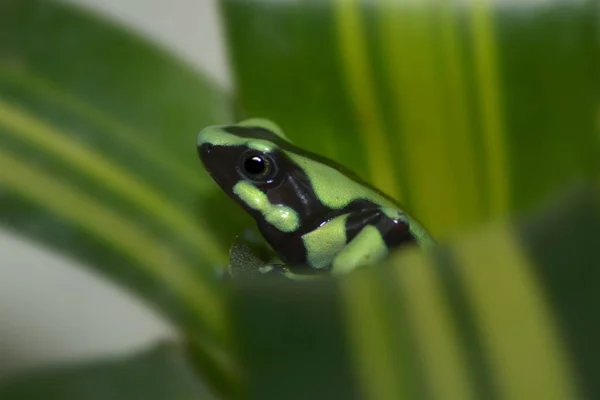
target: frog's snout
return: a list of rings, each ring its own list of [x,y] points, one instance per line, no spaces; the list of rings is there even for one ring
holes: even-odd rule
[[[198,134],[196,143],[198,152],[201,157],[208,154],[212,151],[213,147],[212,141],[214,134],[214,130],[212,127],[208,127],[201,130]]]
[[[202,143],[204,144],[200,145],[200,151],[201,155],[206,155],[210,154],[213,149],[214,146],[212,144],[208,143]]]
[[[212,144],[208,143],[201,143],[203,144],[198,144],[197,149],[198,154],[201,161],[205,164],[210,157],[212,155],[214,146]]]

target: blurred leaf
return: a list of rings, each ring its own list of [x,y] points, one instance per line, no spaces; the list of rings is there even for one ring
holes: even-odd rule
[[[236,334],[251,395],[256,398],[365,397],[380,399],[443,397],[569,398],[600,393],[592,377],[598,366],[592,356],[599,329],[591,313],[599,302],[593,290],[598,280],[593,267],[600,221],[590,196],[582,195],[567,206],[515,228],[501,227],[422,256],[411,252],[390,261],[392,266],[362,270],[338,283],[327,280],[312,284],[249,279],[235,299],[236,330],[227,330],[224,298],[215,268],[226,266],[228,245],[250,220],[213,184],[198,162],[194,147],[196,132],[204,126],[232,121],[230,98],[196,72],[129,33],[61,3],[38,0],[6,0],[0,3],[0,222],[69,252],[147,298],[180,327],[211,384],[232,392],[237,374],[228,352],[232,332]],[[274,118],[300,146],[330,156],[358,172],[399,200],[440,239],[490,219],[526,209],[569,181],[586,176],[598,165],[598,47],[596,3],[589,1],[470,2],[304,1],[221,0],[242,115]]]
[[[9,380],[0,383],[0,397],[4,400],[32,400],[36,399],[55,400],[131,400],[135,399],[152,400],[171,400],[210,399],[214,398],[190,368],[181,352],[173,344],[162,344],[142,353],[132,356],[59,367],[55,367],[22,374]]]
[[[490,1],[418,2],[318,0],[273,2],[240,0],[221,0],[242,113],[275,119],[298,145],[329,156],[348,166],[397,199],[440,239],[490,219],[526,209],[571,180],[587,176],[598,164],[598,72],[600,65],[597,4],[593,1]]]
[[[327,279],[300,283],[276,279],[239,280],[234,299],[235,331],[241,332],[239,347],[243,365],[248,373],[249,397],[263,400],[320,398],[335,399],[471,399],[554,399],[599,398],[600,386],[597,376],[600,366],[598,358],[600,327],[597,311],[600,306],[598,256],[600,244],[600,198],[592,189],[576,188],[532,215],[512,224],[500,224],[478,231],[428,254],[410,251],[397,253],[386,265],[359,270],[340,280]]]
[[[0,223],[62,249],[145,296],[186,333],[215,371],[230,367],[223,349],[226,332],[221,291],[216,285],[217,268],[227,266],[227,251],[234,234],[239,233],[242,219],[233,217],[225,225],[221,217],[233,203],[229,202],[203,170],[195,150],[195,136],[203,126],[230,121],[230,100],[220,89],[192,69],[132,34],[81,11],[56,2],[28,0],[0,1]]]

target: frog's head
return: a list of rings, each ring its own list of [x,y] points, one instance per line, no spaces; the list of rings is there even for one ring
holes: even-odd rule
[[[246,181],[258,186],[269,185],[276,180],[279,169],[275,159],[281,143],[286,138],[280,128],[270,121],[262,119],[249,119],[234,125],[207,127],[200,132],[197,139],[197,145],[199,156],[210,175],[221,187],[225,191],[230,195],[234,186],[240,181]]]
[[[271,224],[277,226],[283,231],[292,231],[298,227],[300,216],[292,209],[281,205],[293,204],[298,193],[283,189],[282,185],[290,174],[297,170],[294,164],[286,155],[284,149],[293,146],[287,139],[281,129],[271,121],[260,119],[249,119],[234,125],[207,127],[200,132],[197,139],[197,145],[199,156],[210,175],[223,190],[243,207],[258,221],[268,220]]]
[[[200,157],[205,167],[212,177],[225,192],[237,202],[263,227],[268,226],[273,227],[282,232],[293,232],[302,227],[307,228],[313,225],[322,223],[322,218],[334,210],[341,209],[356,198],[355,194],[367,185],[350,172],[330,160],[296,147],[285,137],[281,129],[272,122],[261,119],[250,119],[234,125],[224,126],[214,126],[203,129],[198,136],[197,146]]]

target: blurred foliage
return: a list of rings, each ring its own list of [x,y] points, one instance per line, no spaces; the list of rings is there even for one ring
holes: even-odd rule
[[[247,371],[250,399],[303,399],[316,398],[339,399],[570,399],[597,398],[600,391],[598,350],[600,294],[596,286],[600,279],[597,250],[600,245],[600,199],[597,188],[575,187],[545,203],[541,209],[509,223],[498,223],[441,246],[429,254],[412,251],[397,254],[381,265],[362,269],[342,279],[299,283],[282,279],[256,279],[239,282],[234,301],[234,330],[245,333],[238,338],[243,370]]]
[[[0,383],[0,398],[5,400],[32,399],[59,400],[63,399],[76,400],[158,400],[167,399],[178,400],[201,399],[214,399],[207,388],[191,370],[180,349],[173,345],[165,343],[131,356],[66,366],[42,369],[15,377]]]
[[[598,165],[598,73],[600,64],[597,3],[593,1],[507,1],[425,1],[420,3],[396,1],[311,1],[274,3],[261,1],[222,0],[240,104],[245,116],[267,116],[277,121],[296,144],[338,160],[397,198],[437,236],[444,238],[492,218],[527,209],[573,179],[588,176]]]
[[[224,197],[201,168],[195,151],[195,136],[201,127],[230,119],[230,101],[220,88],[165,53],[132,34],[76,9],[54,2],[28,0],[0,1],[0,216],[6,226],[49,243],[75,256],[142,295],[161,310],[166,317],[192,336],[201,356],[212,364],[212,369],[228,369],[230,361],[224,352],[225,328],[222,294],[215,284],[216,266],[227,266],[227,250],[236,229],[235,218],[230,225],[213,218],[223,214]]]
[[[600,220],[595,189],[580,189],[548,206],[547,200],[575,181],[588,181],[598,171],[598,123],[600,52],[596,1],[448,1],[406,2],[358,0],[302,1],[220,0],[235,84],[234,99],[189,67],[131,33],[63,3],[31,0],[0,1],[0,223],[66,251],[141,295],[179,327],[202,379],[227,398],[247,393],[251,398],[487,398],[594,398],[600,391],[593,377],[600,370],[593,356],[600,327],[593,315],[598,308],[596,254],[600,239]],[[338,160],[396,198],[444,243],[433,254],[401,253],[380,266],[362,270],[343,279],[299,284],[278,279],[221,282],[217,271],[228,263],[228,247],[251,222],[211,181],[196,158],[195,135],[203,126],[231,122],[249,115],[274,119],[297,145]],[[114,366],[58,372],[46,388],[60,398],[78,398],[88,383],[90,392],[113,385],[121,367]],[[143,357],[136,367],[155,385],[161,361]],[[247,268],[257,261],[236,246],[231,254]],[[546,203],[545,208],[524,219],[514,217]],[[15,390],[29,390],[25,380]]]

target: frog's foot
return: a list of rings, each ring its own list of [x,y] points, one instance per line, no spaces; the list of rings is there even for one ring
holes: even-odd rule
[[[277,274],[282,275],[287,278],[293,280],[299,281],[303,281],[315,279],[321,275],[315,274],[300,274],[292,272],[289,267],[284,264],[276,263],[271,263],[259,268],[259,272],[266,274]]]
[[[284,272],[287,268],[284,264],[274,263],[268,263],[270,264],[266,264],[263,266],[258,268],[259,273],[267,275],[274,274],[284,274]]]

